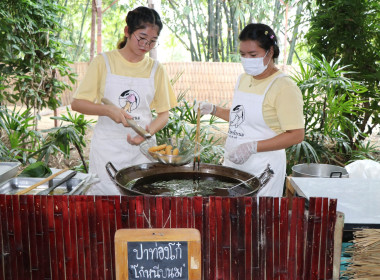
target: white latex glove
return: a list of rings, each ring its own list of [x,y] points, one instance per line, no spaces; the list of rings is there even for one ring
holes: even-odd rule
[[[196,101],[196,102],[193,108],[194,111],[197,112],[199,106],[201,115],[211,114],[215,109],[215,105],[205,101]]]
[[[232,150],[232,151],[228,153],[228,159],[232,162],[236,164],[242,164],[246,162],[252,154],[256,154],[257,152],[257,141],[251,141],[253,142],[244,143],[239,145],[233,149]]]

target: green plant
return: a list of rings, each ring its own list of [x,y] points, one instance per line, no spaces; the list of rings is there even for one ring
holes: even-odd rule
[[[345,76],[352,81],[360,81],[369,90],[365,91],[360,90],[356,91],[352,91],[350,95],[336,97],[348,101],[351,99],[362,101],[359,103],[349,104],[358,108],[360,110],[355,110],[355,114],[351,114],[350,111],[343,111],[340,117],[335,120],[340,122],[344,117],[352,121],[363,134],[356,136],[348,129],[342,128],[341,131],[352,139],[356,139],[356,141],[351,143],[351,148],[355,149],[360,146],[358,143],[364,140],[366,136],[372,134],[374,129],[380,122],[379,92],[380,74],[379,68],[380,54],[379,50],[380,40],[380,6],[379,1],[373,0],[316,0],[316,6],[311,10],[313,14],[310,21],[310,27],[306,35],[307,43],[310,48],[310,52],[316,57],[320,58],[324,57],[329,61],[340,61],[340,65],[349,65],[350,72],[346,72]]]
[[[354,148],[361,148],[355,140],[365,135],[355,123],[346,115],[355,116],[359,116],[362,111],[361,105],[364,101],[356,94],[366,92],[366,87],[348,77],[352,73],[346,70],[349,66],[340,66],[341,61],[327,61],[323,55],[322,58],[312,57],[306,61],[306,66],[300,61],[300,70],[292,76],[302,92],[304,101],[305,129],[306,133],[305,137],[305,141],[288,149],[289,166],[298,162],[327,162],[334,161],[342,165],[351,159]]]
[[[185,98],[186,91],[177,96],[178,106],[170,110],[170,116],[167,125],[161,130],[155,134],[158,141],[170,138],[174,136],[181,138],[185,137],[195,141],[197,119],[196,112],[193,110],[194,104],[189,103]],[[203,148],[201,155],[201,162],[207,163],[220,164],[223,158],[223,154],[224,150],[221,141],[221,137],[215,137],[213,131],[217,131],[220,129],[215,125],[222,122],[214,116],[209,119],[201,116],[200,142]]]
[[[33,129],[34,125],[33,122],[35,118],[31,113],[29,109],[22,111],[21,109],[17,110],[15,106],[12,111],[6,107],[0,106],[0,129],[3,131],[2,140],[7,143],[2,143],[2,157],[14,160],[18,160],[24,164],[28,162],[28,154],[36,147],[38,147],[42,137],[41,133]]]
[[[83,169],[87,174],[88,170],[87,165],[83,155],[83,149],[86,145],[85,139],[85,135],[87,130],[94,121],[85,119],[83,114],[72,114],[67,107],[67,116],[63,115],[59,117],[51,117],[51,119],[56,119],[61,121],[61,126],[50,129],[44,131],[47,135],[41,148],[29,156],[33,157],[37,155],[38,161],[46,160],[44,162],[48,162],[51,155],[61,152],[68,159],[70,155],[71,145],[73,145],[77,151],[81,159],[83,165]],[[71,123],[63,127],[63,122]]]
[[[47,0],[39,0],[35,1],[23,0],[18,1],[6,0],[0,1],[0,34],[2,34],[0,42],[0,67],[1,77],[0,102],[5,100],[12,104],[20,103],[29,108],[33,108],[37,114],[44,108],[56,109],[60,105],[59,96],[63,91],[71,87],[62,81],[61,77],[67,76],[71,82],[75,81],[75,74],[71,72],[68,61],[63,54],[66,43],[58,39],[57,35],[61,29],[58,19],[58,14],[65,12],[55,1]],[[38,118],[34,118],[35,126],[37,131],[37,124]]]

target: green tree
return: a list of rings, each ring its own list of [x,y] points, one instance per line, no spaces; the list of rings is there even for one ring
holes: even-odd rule
[[[60,106],[59,95],[70,86],[60,80],[58,76],[68,76],[73,83],[74,77],[62,50],[67,46],[61,41],[57,37],[61,29],[58,15],[63,13],[62,7],[56,4],[56,1],[48,0],[20,0],[16,1],[12,0],[4,0],[0,2],[0,32],[1,36],[0,45],[0,73],[2,73],[0,92],[0,102],[6,100],[12,104],[19,103],[26,105],[29,108],[34,108],[37,113],[44,108],[55,109]]]
[[[380,73],[379,69],[380,55],[379,49],[380,47],[380,5],[378,1],[374,0],[316,0],[317,8],[311,17],[310,28],[306,36],[312,54],[317,57],[325,57],[327,61],[340,60],[341,65],[348,65],[350,72],[346,76],[357,81],[361,81],[368,90],[354,93],[356,99],[360,99],[362,102],[352,105],[359,107],[355,114],[348,112],[343,112],[343,115],[351,120],[364,134],[357,135],[357,141],[363,140],[366,134],[371,134],[375,126],[380,123],[379,90]],[[342,133],[347,135],[352,139],[356,136],[350,131],[346,129]],[[346,99],[353,98],[347,94]],[[351,142],[353,148],[355,143]]]

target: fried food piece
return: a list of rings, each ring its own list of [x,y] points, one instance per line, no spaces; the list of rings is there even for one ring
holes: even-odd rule
[[[176,148],[174,150],[173,148],[173,153],[171,154],[175,155],[178,155],[179,154],[179,150],[180,149]]]
[[[162,144],[162,145],[150,147],[148,150],[150,152],[157,152],[162,150],[166,148],[167,144]]]
[[[166,155],[172,155],[172,146],[171,145],[167,145],[165,149],[166,153]]]

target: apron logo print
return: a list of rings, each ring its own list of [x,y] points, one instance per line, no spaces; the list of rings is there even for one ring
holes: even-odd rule
[[[237,128],[243,123],[245,119],[245,115],[244,106],[242,105],[237,105],[232,109],[230,119],[231,119],[230,123],[230,127],[234,127]]]
[[[119,97],[119,105],[125,110],[129,113],[130,113],[138,107],[140,102],[140,98],[138,94],[138,93],[133,90],[125,90]]]

